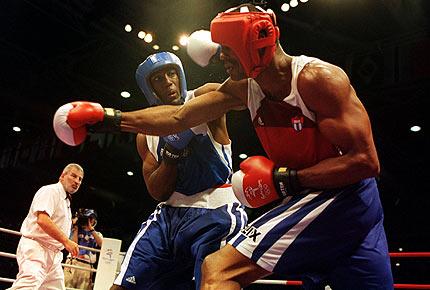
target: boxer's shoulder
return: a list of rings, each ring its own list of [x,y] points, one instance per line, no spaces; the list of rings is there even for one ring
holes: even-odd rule
[[[347,76],[343,70],[339,67],[335,65],[317,59],[310,62],[305,65],[300,73],[297,78],[297,84],[298,88],[302,95],[307,95],[309,92],[312,96],[317,92],[320,96],[331,92],[342,87],[349,86],[349,80]]]

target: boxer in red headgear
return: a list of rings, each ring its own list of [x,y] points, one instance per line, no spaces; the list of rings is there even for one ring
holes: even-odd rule
[[[230,77],[215,91],[203,95],[180,106],[160,106],[139,111],[122,113],[119,124],[122,131],[141,132],[154,135],[171,134],[217,118],[229,110],[248,108],[254,127],[268,157],[253,156],[240,163],[240,169],[232,177],[233,188],[238,199],[248,207],[258,207],[283,198],[280,205],[268,211],[244,229],[222,249],[206,257],[202,267],[202,289],[240,289],[255,280],[273,273],[303,279],[305,288],[319,289],[328,284],[334,289],[392,289],[393,283],[383,223],[383,212],[375,179],[380,169],[368,115],[344,71],[339,67],[315,58],[304,56],[289,56],[278,43],[279,34],[274,15],[251,5],[242,5],[218,15],[211,23],[211,40],[221,45],[220,59]],[[210,45],[202,45],[202,50],[211,55]]]
[[[274,14],[263,10],[257,6],[257,11],[249,12],[249,6],[242,6],[239,10],[231,9],[219,14],[211,23],[211,31],[212,41],[222,44],[224,46],[231,48],[239,59],[245,71],[247,77],[255,78],[269,65],[274,55],[279,35],[279,29],[276,25],[276,18]]]

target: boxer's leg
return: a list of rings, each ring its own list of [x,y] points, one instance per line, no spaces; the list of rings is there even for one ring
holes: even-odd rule
[[[247,221],[247,217],[246,213],[241,205],[237,203],[228,204],[218,208],[209,210],[206,214],[199,218],[195,223],[195,228],[199,229],[199,235],[193,239],[191,246],[191,250],[195,261],[194,272],[195,281],[197,289],[200,289],[201,279],[201,270],[202,264],[206,256],[213,253],[222,247],[244,227]]]
[[[246,257],[233,247],[228,244],[220,250],[206,257],[202,266],[202,277],[201,288],[202,290],[231,289],[236,289],[238,290],[258,279],[266,276],[270,274],[270,272],[262,268]]]
[[[128,250],[121,266],[121,270],[114,282],[115,285],[110,289],[151,289],[151,285],[165,273],[173,263],[173,258],[170,252],[170,240],[169,236],[170,228],[170,217],[169,208],[160,204],[147,220],[142,224],[141,228]]]

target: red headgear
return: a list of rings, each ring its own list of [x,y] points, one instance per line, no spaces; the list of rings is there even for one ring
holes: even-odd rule
[[[237,8],[230,9],[225,12],[219,14],[212,20],[210,29],[212,41],[228,47],[233,50],[239,59],[248,77],[254,78],[258,76],[260,72],[268,66],[272,59],[276,48],[276,42],[279,37],[279,29],[276,25],[275,15],[265,11],[257,6],[260,11],[253,11],[239,12],[231,12],[236,9],[247,8],[246,6]],[[264,48],[262,55],[258,50]]]

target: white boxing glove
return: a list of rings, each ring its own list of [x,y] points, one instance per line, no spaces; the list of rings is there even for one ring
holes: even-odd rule
[[[59,139],[68,145],[75,146],[84,142],[87,135],[87,128],[91,132],[120,132],[121,115],[121,111],[110,108],[103,108],[100,104],[91,102],[79,101],[63,105],[56,112],[54,116],[53,123],[54,130]]]
[[[76,146],[84,142],[87,135],[87,130],[85,126],[78,127],[72,128],[68,122],[69,112],[75,107],[71,102],[60,107],[56,112],[54,116],[53,123],[54,130],[58,138],[62,141],[68,145],[72,146]]]
[[[211,35],[210,31],[204,30],[199,30],[194,32],[188,37],[187,52],[193,61],[202,67],[206,67],[210,62],[211,58],[218,54],[220,50],[220,44],[215,43],[211,40]]]

